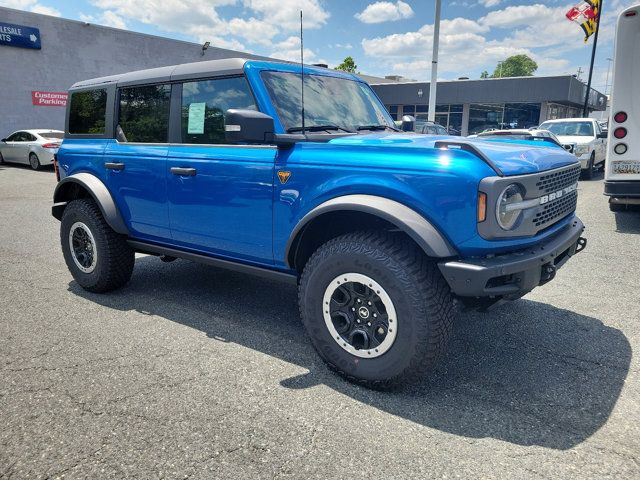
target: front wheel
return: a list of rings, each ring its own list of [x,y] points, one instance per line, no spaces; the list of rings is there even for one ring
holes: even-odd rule
[[[100,210],[94,201],[90,199],[79,199],[70,202],[64,210],[61,223],[60,240],[65,261],[73,277],[79,285],[87,291],[99,293],[110,291],[119,288],[128,282],[132,274],[135,258],[134,252],[126,242],[126,237],[112,230],[104,219]]]
[[[592,153],[588,162],[587,167],[582,173],[583,174],[583,178],[587,180],[592,180],[594,176],[594,166],[595,158],[594,153]]]
[[[305,267],[300,283],[299,296],[302,320],[315,348],[326,363],[343,376],[371,387],[385,387],[420,376],[444,354],[457,308],[448,287],[435,264],[404,236],[373,232],[358,232],[344,235],[326,243],[315,252]]]
[[[29,163],[32,169],[34,170],[38,170],[42,167],[41,166],[39,159],[35,153],[30,153],[29,158]]]

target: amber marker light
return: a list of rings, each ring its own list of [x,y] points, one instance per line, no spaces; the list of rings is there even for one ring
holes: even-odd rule
[[[483,192],[478,192],[478,198],[477,219],[478,223],[482,222],[486,220],[487,202],[487,195]]]

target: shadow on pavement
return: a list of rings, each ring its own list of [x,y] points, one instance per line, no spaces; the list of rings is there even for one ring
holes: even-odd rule
[[[640,234],[640,206],[632,205],[634,206],[628,206],[626,211],[612,213],[615,215],[616,231],[620,233]]]
[[[295,287],[183,261],[165,264],[155,257],[138,258],[131,283],[119,291],[104,295],[89,294],[72,281],[68,286],[71,292],[112,309],[156,315],[202,331],[215,341],[233,342],[308,369],[309,373],[281,381],[283,387],[295,389],[324,384],[360,402],[428,427],[470,438],[490,437],[521,445],[538,445],[555,449],[568,449],[585,440],[605,424],[622,389],[630,365],[631,347],[623,333],[593,318],[534,301],[522,300],[505,305],[490,313],[464,313],[458,322],[448,357],[421,383],[390,392],[371,391],[349,383],[327,370],[307,339],[299,318]]]

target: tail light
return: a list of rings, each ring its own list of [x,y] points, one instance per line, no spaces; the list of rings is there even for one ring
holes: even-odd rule
[[[627,134],[627,130],[623,127],[619,127],[614,130],[614,135],[617,139],[621,139],[625,137]]]
[[[46,143],[41,145],[42,148],[47,148],[51,149],[58,148],[60,147],[60,143]]]
[[[57,154],[54,154],[54,157],[53,162],[55,174],[57,182],[60,182],[60,175],[58,163]]]
[[[627,119],[628,117],[626,112],[622,111],[618,112],[617,112],[614,117],[615,122],[620,123],[624,123]]]

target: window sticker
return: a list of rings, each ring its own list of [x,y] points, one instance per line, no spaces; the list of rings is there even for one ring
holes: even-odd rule
[[[189,105],[188,120],[188,134],[203,134],[204,132],[205,111],[206,103],[204,102],[202,103],[192,103]]]

